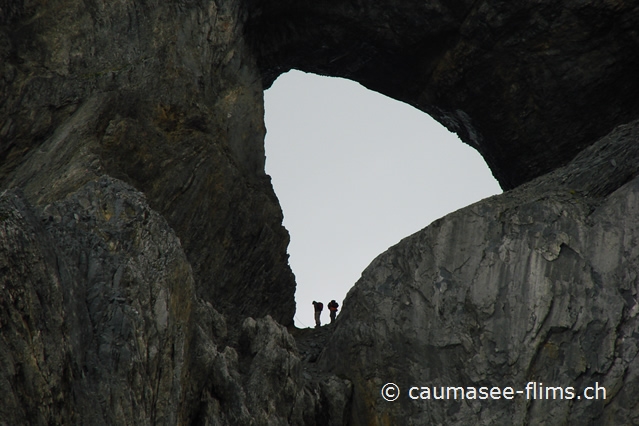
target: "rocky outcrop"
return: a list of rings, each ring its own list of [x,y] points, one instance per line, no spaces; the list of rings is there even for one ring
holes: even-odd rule
[[[19,190],[5,191],[0,197],[0,333],[0,387],[3,397],[0,407],[1,424],[259,424],[343,424],[345,405],[351,396],[349,382],[328,374],[307,376],[292,335],[269,316],[256,320],[247,317],[239,332],[239,343],[233,346],[225,317],[195,294],[193,272],[177,236],[162,217],[151,209],[139,191],[115,179],[104,177],[86,184],[64,200],[48,204],[38,216]]]
[[[47,205],[42,215],[36,215],[19,191],[3,192],[2,197],[0,268],[2,272],[1,318],[2,344],[0,350],[3,403],[0,407],[0,418],[7,424],[59,424],[176,423],[185,374],[186,341],[190,331],[194,289],[191,269],[177,238],[164,219],[151,210],[138,192],[119,182],[105,178],[87,184],[67,199]]]
[[[43,2],[11,0],[0,3],[0,424],[288,424],[437,423],[454,424],[545,423],[628,424],[637,421],[636,262],[637,123],[638,6],[622,1],[392,1],[370,3],[239,0],[138,1],[62,0]],[[282,214],[264,167],[263,88],[291,67],[349,78],[428,112],[482,153],[503,186],[517,189],[452,214],[400,243],[375,261],[349,295],[336,327],[303,333],[292,328],[295,280],[287,263],[288,234],[281,225]],[[519,385],[535,380],[577,388],[599,381],[611,397],[603,401],[542,402],[518,399],[487,404],[418,402],[406,398],[406,385]],[[381,399],[380,385],[395,380],[405,391],[393,405]]]
[[[293,421],[314,424],[315,418],[327,419],[326,392],[303,376],[296,348],[283,326],[291,325],[294,312],[294,279],[287,262],[288,235],[281,225],[282,214],[264,169],[262,88],[255,63],[243,40],[244,11],[240,2],[121,3],[69,0],[51,3],[5,2],[0,8],[0,172],[2,211],[0,218],[0,389],[0,424],[226,424],[230,423],[283,424]],[[259,331],[246,338],[243,323],[249,316],[279,332],[267,338]],[[240,342],[251,341],[261,335],[260,343],[244,348]],[[271,389],[287,382],[288,390],[279,394]],[[297,401],[295,410],[281,401]],[[282,382],[269,381],[282,372]]]
[[[295,339],[269,316],[260,319],[247,318],[242,325],[239,350],[227,346],[223,351],[216,347],[215,341],[210,339],[210,331],[203,328],[199,329],[197,353],[190,368],[192,382],[204,390],[184,408],[183,423],[198,424],[317,425],[323,424],[344,425],[345,403],[350,400],[352,390],[349,382],[329,374],[309,378],[298,354]]]
[[[384,424],[388,419],[401,424],[493,425],[500,424],[633,424],[638,421],[639,363],[638,275],[639,267],[639,182],[637,165],[639,121],[619,128],[581,154],[567,166],[503,195],[495,196],[448,215],[389,249],[371,264],[347,296],[335,332],[321,360],[326,368],[353,381],[354,395],[351,424]],[[446,400],[437,399],[447,387],[476,388],[508,387],[524,392],[509,400],[461,396],[459,389]],[[572,395],[554,390],[547,396],[525,394],[529,381],[544,387],[573,387]],[[395,402],[387,402],[380,396],[381,387],[388,382],[398,385],[402,393]],[[581,392],[589,386],[604,386],[606,394],[591,400]],[[419,399],[423,387],[432,392]]]
[[[0,138],[0,177],[3,187],[20,187],[35,206],[42,206],[67,196],[84,184],[106,174],[126,182],[145,194],[151,207],[165,217],[179,237],[194,272],[197,293],[239,322],[247,315],[262,316],[268,314],[285,325],[291,324],[294,312],[294,279],[287,263],[288,234],[281,226],[282,214],[264,168],[264,131],[261,80],[243,40],[244,13],[240,2],[139,3],[65,0],[54,4],[9,3],[15,7],[2,8],[0,39]]]

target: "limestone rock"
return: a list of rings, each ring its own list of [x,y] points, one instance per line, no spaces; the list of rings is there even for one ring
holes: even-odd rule
[[[258,425],[317,424],[334,417],[330,424],[341,425],[351,389],[331,374],[315,381],[304,378],[295,342],[286,329],[268,316],[259,320],[245,319],[238,346],[234,347],[224,316],[195,294],[193,274],[178,238],[162,217],[149,208],[144,197],[133,188],[113,178],[105,177],[89,182],[64,200],[47,205],[38,216],[19,190],[5,191],[0,198],[0,302],[2,306],[0,313],[0,386],[4,397],[0,406],[0,417],[5,424],[254,424]]]
[[[145,424],[175,424],[183,386],[186,343],[190,327],[191,308],[194,295],[192,272],[175,234],[158,214],[149,209],[143,197],[130,187],[108,177],[85,185],[68,199],[48,205],[38,216],[18,191],[5,191],[2,195],[2,232],[0,256],[2,275],[2,310],[1,381],[5,401],[0,407],[0,417],[9,424],[113,424],[122,423]]]
[[[337,426],[344,425],[349,401],[351,397],[351,388],[348,382],[329,374],[324,374],[320,377],[305,377],[302,370],[302,362],[298,354],[295,341],[285,328],[268,316],[261,319],[246,318],[242,325],[242,332],[238,349],[227,346],[223,350],[208,338],[208,333],[200,331],[196,339],[195,357],[190,370],[207,374],[192,374],[191,379],[203,393],[197,398],[191,398],[193,405],[186,410],[191,415],[183,420],[196,424],[314,425],[327,424]]]
[[[42,207],[63,198],[91,180],[107,175],[124,181],[144,193],[151,207],[164,217],[180,239],[194,273],[197,293],[238,324],[245,317],[271,315],[284,325],[293,324],[295,280],[287,263],[288,234],[281,225],[282,214],[264,167],[264,134],[262,90],[258,71],[243,38],[245,12],[238,0],[155,3],[65,0],[57,4],[10,1],[11,7],[1,6],[0,57],[0,188],[20,187],[32,204]]]
[[[353,381],[354,395],[351,424],[383,424],[386,418],[401,424],[493,425],[504,424],[635,424],[639,419],[639,406],[636,395],[639,390],[638,294],[639,248],[639,184],[636,147],[639,136],[639,121],[619,128],[581,154],[571,164],[508,193],[492,197],[444,217],[389,249],[371,264],[347,296],[335,332],[320,360],[326,368]],[[411,395],[418,397],[422,387],[435,388],[440,397],[442,387],[510,387],[519,392],[513,399],[483,400],[478,397],[436,400],[432,392],[427,400],[411,399],[409,388],[418,387]],[[549,397],[526,397],[526,385],[530,382],[546,387],[574,388],[571,395],[553,390]],[[384,383],[397,383],[402,393],[396,402],[385,402],[380,393]],[[610,193],[601,190],[601,182],[610,182],[609,173],[618,175],[620,188]],[[589,400],[583,391],[590,386],[605,387],[605,397]]]

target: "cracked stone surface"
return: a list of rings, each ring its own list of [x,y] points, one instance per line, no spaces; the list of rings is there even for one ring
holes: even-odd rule
[[[568,166],[512,191],[482,201],[444,217],[383,253],[369,266],[345,299],[337,327],[319,361],[325,368],[353,381],[354,391],[352,424],[383,424],[384,419],[401,419],[402,424],[590,424],[635,424],[639,419],[638,334],[639,250],[639,178],[625,179],[637,173],[635,145],[639,139],[639,122],[620,127],[579,156]],[[517,396],[512,400],[489,401],[476,399],[445,401],[435,399],[413,401],[408,395],[409,387],[507,387],[523,391],[528,381],[575,389],[575,400],[540,401]],[[381,387],[389,381],[398,385],[403,393],[397,402],[385,402],[380,395]],[[606,388],[606,400],[576,399],[586,387],[598,384]],[[608,196],[601,193],[600,183],[612,172],[625,184]]]

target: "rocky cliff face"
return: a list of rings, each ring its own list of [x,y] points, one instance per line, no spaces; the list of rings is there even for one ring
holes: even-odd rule
[[[397,244],[375,260],[347,296],[337,327],[321,360],[326,368],[350,379],[355,386],[351,424],[381,424],[398,418],[407,424],[487,425],[502,424],[633,424],[639,419],[638,380],[639,357],[638,248],[639,178],[633,178],[609,194],[602,182],[621,184],[637,173],[636,159],[639,121],[619,128],[582,153],[567,166],[502,195],[490,198],[451,214]],[[507,387],[524,392],[496,400],[451,393],[450,400],[442,400],[442,387],[482,388]],[[545,387],[574,388],[573,395],[557,391],[525,395],[529,381]],[[397,400],[389,403],[379,396],[386,382],[397,384],[402,392]],[[607,391],[591,401],[581,392],[597,383]],[[424,387],[431,391],[418,399]]]
[[[2,138],[0,176],[5,187],[20,187],[32,203],[42,206],[67,196],[84,184],[105,174],[120,179],[144,193],[153,209],[162,214],[177,233],[193,267],[199,295],[220,300],[219,308],[240,316],[269,314],[285,325],[292,324],[294,280],[286,261],[287,232],[281,227],[281,212],[264,168],[262,92],[260,78],[242,39],[244,15],[239,2],[138,3],[85,2],[72,0],[28,7],[32,3],[10,2],[2,17]],[[250,253],[239,247],[252,247]]]
[[[637,421],[636,235],[637,81],[638,6],[622,1],[432,2],[271,2],[254,0],[105,2],[99,0],[9,1],[0,4],[0,390],[0,424],[447,424],[554,423],[629,424]],[[264,169],[262,90],[280,73],[292,67],[351,78],[432,114],[482,153],[504,187],[517,189],[456,212],[403,241],[373,262],[350,293],[335,328],[308,334],[292,329],[294,280],[287,263],[288,234],[281,226],[282,213]],[[414,401],[406,396],[406,386],[521,386],[530,381],[580,388],[595,381],[607,387],[607,400],[543,402],[521,399],[491,403]],[[383,400],[379,391],[385,381],[398,383],[404,392],[394,404]],[[324,352],[317,339],[331,341]]]
[[[71,0],[40,3],[11,1],[0,6],[0,176],[2,192],[0,275],[2,312],[0,424],[172,424],[202,420],[222,422],[226,419],[297,418],[285,407],[271,414],[268,398],[258,405],[250,404],[279,381],[246,388],[243,380],[266,372],[266,363],[253,366],[265,345],[273,361],[269,371],[279,368],[281,360],[296,359],[290,338],[265,337],[245,352],[238,347],[244,318],[270,316],[282,325],[291,325],[294,312],[294,279],[286,261],[287,232],[281,226],[282,215],[268,177],[264,173],[262,89],[259,74],[243,40],[244,11],[240,2],[88,2]],[[277,398],[305,393],[295,365],[288,366],[281,380],[298,380]],[[312,417],[313,409],[297,409]],[[249,343],[262,334],[253,331]]]

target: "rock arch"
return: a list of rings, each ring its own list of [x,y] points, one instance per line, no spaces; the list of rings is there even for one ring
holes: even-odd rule
[[[431,115],[481,153],[504,189],[510,189],[565,164],[579,152],[618,125],[637,117],[639,106],[635,99],[638,87],[639,58],[634,53],[639,43],[636,27],[639,11],[634,3],[619,1],[543,1],[503,2],[458,0],[349,2],[327,0],[307,1],[259,2],[251,8],[246,30],[254,48],[266,88],[276,76],[292,68],[310,72],[354,79],[369,88],[410,104]]]

